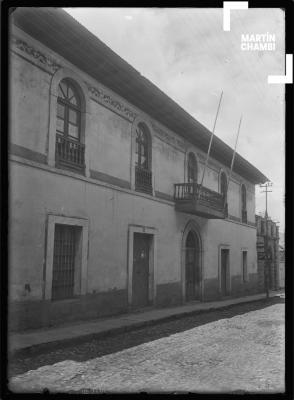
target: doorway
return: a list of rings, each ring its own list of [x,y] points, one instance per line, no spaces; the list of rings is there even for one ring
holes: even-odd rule
[[[221,249],[221,294],[222,296],[226,296],[229,295],[229,249]]]
[[[185,287],[186,301],[199,300],[200,298],[200,277],[199,248],[198,239],[195,233],[191,230],[188,234],[186,239],[185,248]]]
[[[134,233],[133,246],[133,267],[132,290],[132,305],[138,308],[146,306],[149,304],[149,283],[150,267],[149,269],[150,261],[150,253],[151,235],[147,234],[138,233]]]

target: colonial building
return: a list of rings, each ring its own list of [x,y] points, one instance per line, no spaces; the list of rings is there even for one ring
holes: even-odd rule
[[[265,289],[266,247],[266,242],[267,240],[268,254],[268,262],[269,284],[269,289],[276,290],[280,288],[280,262],[279,239],[279,227],[269,217],[266,222],[265,218],[259,215],[256,215],[257,239],[258,268],[258,275],[259,289],[262,293]]]
[[[194,301],[204,301],[258,292],[255,211],[255,185],[267,181],[266,177],[237,153],[228,191],[228,177],[233,150],[218,138],[214,138],[210,157],[203,184],[199,184],[203,170],[211,132],[191,116],[81,25],[61,9],[19,8],[12,13],[10,53],[10,196],[9,321],[11,330],[24,329],[58,324],[68,320],[94,318],[146,307],[158,307]]]

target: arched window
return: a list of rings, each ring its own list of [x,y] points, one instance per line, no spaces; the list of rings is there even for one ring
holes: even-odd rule
[[[60,82],[58,89],[57,112],[57,133],[71,138],[76,140],[80,140],[80,125],[81,120],[80,99],[76,90],[69,80],[65,79]]]
[[[74,168],[79,170],[84,169],[84,145],[81,141],[81,99],[75,86],[70,79],[63,79],[59,84],[58,89],[57,110],[56,133],[56,160],[57,166]]]
[[[221,193],[224,197],[224,203],[225,217],[228,217],[228,213],[227,196],[227,191],[228,187],[227,182],[227,177],[224,171],[221,172],[220,181],[220,191]]]
[[[136,129],[136,150],[135,165],[146,170],[150,170],[150,154],[149,147],[150,149],[149,140],[149,136],[144,125],[140,124],[139,123]]]
[[[220,191],[223,196],[224,194],[225,200],[226,202],[227,194],[227,178],[225,173],[223,172],[221,173],[220,186]]]
[[[188,183],[197,183],[198,171],[196,158],[194,154],[193,153],[189,153],[188,158]]]
[[[136,128],[135,135],[136,133],[136,139],[135,162],[135,190],[143,192],[150,194],[153,192],[152,187],[152,182],[151,159],[151,141],[149,132],[144,124],[139,123]]]
[[[247,201],[246,188],[244,184],[241,187],[241,196],[242,214],[242,222],[247,223]]]

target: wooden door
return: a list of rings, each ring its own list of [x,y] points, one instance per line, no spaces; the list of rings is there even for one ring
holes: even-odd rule
[[[133,258],[132,299],[132,305],[136,307],[143,307],[149,304],[149,262],[150,240],[150,235],[145,234],[135,233],[134,235],[133,254]]]
[[[200,286],[199,255],[197,243],[197,239],[193,232],[189,232],[186,240],[185,259],[185,275],[186,297],[186,301],[190,301],[192,300],[199,299],[200,295]]]
[[[228,264],[229,258],[228,260],[229,250],[227,249],[222,249],[221,252],[221,292],[222,296],[226,296],[228,293],[228,288],[227,284],[228,278]]]

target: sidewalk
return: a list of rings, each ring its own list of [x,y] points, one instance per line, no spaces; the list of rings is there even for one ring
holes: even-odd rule
[[[79,342],[133,329],[161,321],[180,317],[186,315],[224,308],[236,304],[258,301],[265,298],[265,293],[245,297],[229,299],[221,301],[209,302],[204,303],[200,302],[196,302],[181,306],[170,308],[154,309],[143,312],[125,314],[109,318],[86,321],[80,321],[71,325],[53,328],[45,328],[27,332],[10,334],[8,338],[8,351],[11,353],[22,350],[32,350],[38,348],[54,348],[58,345],[66,344],[64,342]],[[270,297],[282,296],[283,291],[270,292]]]

